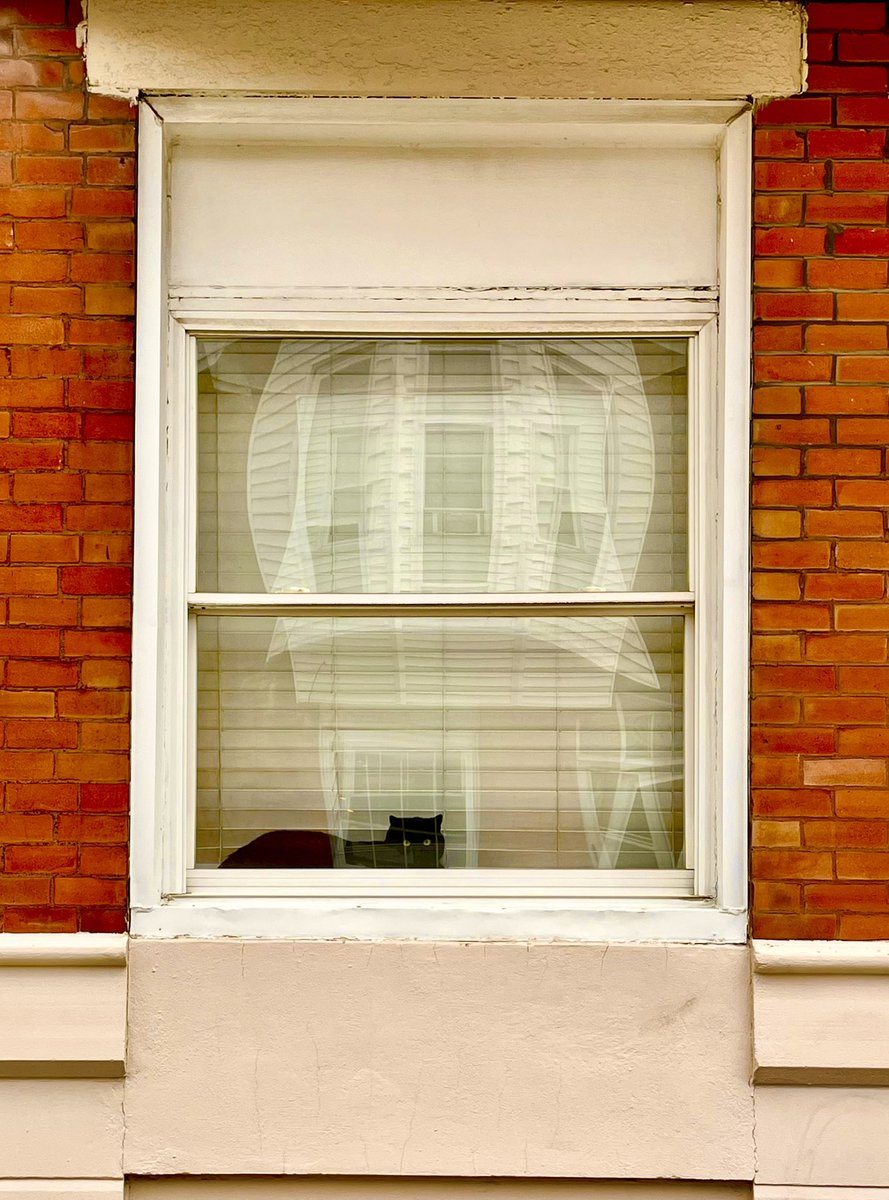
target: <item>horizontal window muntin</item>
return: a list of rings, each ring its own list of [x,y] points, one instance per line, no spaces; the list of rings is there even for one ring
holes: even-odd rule
[[[214,354],[225,400],[207,417],[206,391],[197,390],[198,482],[195,585],[188,602],[198,675],[192,824],[196,867],[189,872],[189,889],[210,894],[282,894],[318,886],[329,894],[402,893],[409,878],[421,880],[423,893],[509,894],[512,888],[579,894],[690,896],[695,889],[684,843],[694,821],[683,701],[693,688],[694,593],[689,589],[686,338],[572,338],[200,339],[199,362]],[[274,341],[288,353],[328,363],[340,351],[360,360],[366,344],[384,345],[387,366],[437,354],[455,370],[439,370],[434,400],[408,438],[376,440],[389,459],[368,479],[361,469],[369,443],[356,414],[353,379],[316,429],[299,429],[299,401],[277,380],[260,388],[219,367],[229,344],[242,356]],[[534,393],[532,432],[512,456],[511,492],[496,482],[507,417],[473,411],[464,376],[483,399],[492,392],[478,386],[479,346],[507,345],[507,358],[540,368],[553,344],[584,362],[604,349],[631,396],[609,428],[601,369],[593,386],[572,383],[547,409],[550,379]],[[255,659],[244,677],[291,675],[285,707],[307,709],[296,678],[310,670],[328,689],[308,741],[287,742],[293,711],[274,730],[257,718],[252,743],[249,727],[259,696],[237,701],[238,686],[201,687],[214,673],[206,630],[251,625]],[[650,713],[627,718],[619,702],[606,717],[600,697],[627,676],[618,649],[591,663],[582,650],[597,638],[622,645],[628,631],[659,621],[672,627],[671,654],[681,666],[649,677]],[[523,724],[548,725],[559,685],[551,663],[541,674],[541,629],[586,624],[568,652],[587,672],[553,729],[538,730],[537,758],[521,749]],[[684,378],[679,399],[674,377],[653,392],[674,414],[656,433],[643,411],[647,395],[627,387],[634,345],[668,347]],[[431,682],[428,661],[443,627],[453,630],[493,695],[499,685],[522,704],[477,706],[469,718],[469,692],[451,686],[446,652]],[[369,513],[384,511],[390,475],[400,475],[410,537],[392,538],[369,570],[363,544],[375,536]],[[331,631],[349,624],[375,631],[377,657],[352,645],[352,667],[341,673],[324,668],[339,640]],[[517,492],[535,554],[515,565],[522,530],[503,528],[505,501]],[[364,688],[381,688],[388,728],[354,714],[364,665]],[[286,833],[264,858],[219,864],[258,837]],[[289,478],[281,499],[284,460],[316,480],[312,499]],[[510,651],[496,647],[505,627],[538,630]],[[601,441],[589,479],[577,478],[597,429]],[[278,787],[249,786],[250,771],[277,773]],[[262,479],[262,458],[277,463],[278,491]],[[383,394],[376,425],[392,429],[395,417]],[[317,463],[293,446],[300,438],[321,447]],[[667,690],[673,697],[669,728],[657,729]],[[668,586],[639,589],[638,560],[648,554],[645,581]],[[646,454],[669,466],[643,479]],[[519,679],[536,676],[542,709]],[[637,666],[635,710],[647,689]],[[407,711],[415,723],[411,737],[398,727]],[[524,753],[507,779],[502,763]],[[641,478],[627,480],[627,453]],[[662,517],[653,534],[641,515]],[[538,798],[530,807],[519,803],[524,789]],[[245,552],[245,519],[255,561]],[[298,652],[317,661],[293,666]],[[298,869],[281,866],[293,852]]]

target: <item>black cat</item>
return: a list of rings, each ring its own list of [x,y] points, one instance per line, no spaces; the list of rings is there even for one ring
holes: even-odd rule
[[[300,830],[275,830],[260,835],[227,856],[220,864],[220,868],[245,869],[300,869],[344,867],[386,868],[441,868],[445,849],[445,838],[442,830],[443,814],[432,817],[389,817],[389,827],[382,841],[363,841],[342,838],[322,831]]]

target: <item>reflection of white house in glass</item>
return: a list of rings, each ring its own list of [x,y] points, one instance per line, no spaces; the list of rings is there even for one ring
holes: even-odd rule
[[[458,593],[671,591],[685,588],[684,509],[686,494],[684,395],[673,397],[672,378],[684,368],[684,345],[618,338],[464,339],[294,339],[281,341],[255,408],[245,461],[247,517],[262,582],[267,592]],[[329,830],[342,834],[384,830],[390,813],[422,816],[444,811],[448,866],[636,867],[677,865],[682,843],[682,618],[647,616],[633,617],[512,616],[280,618],[271,637],[270,656],[289,651],[297,708],[316,713],[318,773]],[[210,357],[221,415],[227,393],[239,390],[235,357],[221,347]],[[301,826],[298,803],[281,815],[280,826]]]

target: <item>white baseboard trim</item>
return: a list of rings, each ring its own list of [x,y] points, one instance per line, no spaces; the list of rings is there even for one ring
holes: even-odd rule
[[[67,933],[63,934],[5,934],[0,934],[0,967],[48,966],[95,967],[126,966],[128,938],[126,934]]]

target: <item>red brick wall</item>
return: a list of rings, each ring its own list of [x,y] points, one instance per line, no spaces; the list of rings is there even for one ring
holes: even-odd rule
[[[889,502],[886,449],[889,438],[889,298],[887,287],[889,172],[887,151],[889,33],[884,3],[811,3],[809,13],[809,95],[770,103],[758,113],[756,130],[754,395],[752,743],[754,934],[762,937],[889,938],[889,803],[887,697],[889,690],[886,512]]]
[[[54,0],[1,0],[0,5],[0,472],[0,781],[0,928],[6,931],[122,930],[125,922],[132,420],[133,118],[127,104],[85,95],[82,59],[74,40],[81,4]]]

